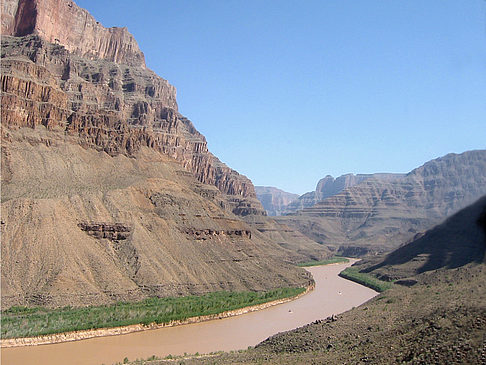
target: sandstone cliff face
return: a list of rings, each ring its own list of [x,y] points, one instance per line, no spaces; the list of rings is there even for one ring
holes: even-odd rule
[[[2,0],[2,34],[13,36],[23,36],[35,33],[48,42],[63,45],[67,50],[84,58],[91,59],[103,58],[113,62],[136,66],[145,67],[145,59],[134,38],[125,28],[105,28],[98,22],[85,10],[80,8],[73,1],[59,0]]]
[[[255,189],[257,197],[262,204],[264,208],[269,216],[279,216],[291,202],[299,197],[297,194],[289,193],[273,187],[255,186]]]
[[[122,154],[131,155],[144,146],[151,147],[176,159],[200,181],[217,186],[223,193],[237,197],[228,199],[228,207],[243,215],[264,213],[249,179],[226,166],[208,151],[206,141],[189,120],[178,113],[175,88],[150,70],[145,68],[144,57],[132,35],[124,28],[104,28],[85,10],[78,7],[74,2],[65,0],[7,0],[2,3],[2,64],[6,64],[2,84],[8,99],[2,105],[7,112],[6,122],[11,126],[21,127],[43,125],[49,128],[64,128],[66,133],[79,136],[78,142],[83,146],[103,150],[111,155]],[[16,113],[18,109],[27,110],[32,106],[36,113]],[[12,38],[4,35],[24,36]]]
[[[219,290],[265,290],[271,288],[309,284],[308,275],[288,262],[309,260],[308,252],[328,254],[317,243],[307,240],[309,250],[300,253],[284,247],[240,217],[266,219],[250,180],[223,164],[208,151],[206,141],[189,120],[178,112],[174,87],[143,66],[130,37],[119,42],[113,36],[117,31],[104,30],[95,24],[92,31],[78,30],[79,24],[91,24],[92,18],[70,1],[22,1],[2,3],[2,32],[23,36],[2,35],[1,115],[2,241],[2,303],[4,307],[21,304],[54,306],[108,303],[119,300],[138,300],[151,296],[184,295]],[[52,43],[46,40],[57,36],[67,26],[66,33]],[[90,40],[71,38],[77,34],[85,34]],[[50,11],[55,21],[48,24]]]
[[[355,186],[368,179],[374,178],[379,180],[388,181],[403,177],[403,174],[381,173],[375,174],[347,174],[334,178],[329,175],[319,181],[316,187],[315,191],[309,192],[304,194],[290,203],[282,210],[284,214],[294,213],[295,212],[302,209],[311,207],[317,203],[331,196],[335,195],[348,188]]]
[[[385,251],[395,248],[419,232],[429,228],[486,193],[486,150],[466,152],[462,154],[450,154],[427,163],[404,176],[388,180],[370,178],[341,192],[287,217],[282,217],[278,220],[300,230],[310,237],[335,249],[344,254],[357,256],[370,252]]]
[[[50,130],[61,130],[77,139],[77,143],[87,148],[94,148],[114,156],[118,154],[132,155],[145,145],[167,155],[178,161],[201,182],[217,186],[222,192],[231,196],[228,200],[228,207],[241,214],[263,214],[263,209],[257,200],[251,181],[223,164],[208,151],[206,139],[194,128],[192,123],[177,112],[176,94],[174,87],[148,69],[101,60],[87,60],[70,53],[62,46],[49,43],[34,35],[23,37],[3,37],[2,52],[2,111],[2,122],[10,128],[15,128],[43,126]]]

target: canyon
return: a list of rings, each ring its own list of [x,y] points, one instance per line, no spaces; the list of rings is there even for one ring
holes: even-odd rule
[[[329,251],[291,228],[279,225],[266,216],[250,180],[224,164],[208,150],[205,137],[197,131],[192,122],[179,113],[175,87],[146,67],[144,57],[132,35],[124,28],[105,28],[88,13],[69,0],[7,0],[2,2],[1,96],[2,220],[2,302],[4,308],[16,305],[55,307],[69,305],[96,305],[118,301],[133,301],[152,296],[176,296],[222,290],[265,290],[279,287],[308,285],[311,280],[305,271],[294,266],[294,262],[329,256]]]
[[[275,218],[278,222],[299,231],[337,253],[347,256],[360,256],[390,251],[424,231],[439,223],[447,217],[468,205],[486,193],[486,150],[476,150],[457,154],[450,154],[428,162],[406,174],[396,174],[344,175],[336,179],[328,176],[318,182],[316,191],[304,194],[285,207],[279,207],[286,214]]]
[[[385,181],[390,181],[401,177],[405,174],[379,173],[374,174],[347,174],[334,178],[332,176],[328,175],[318,182],[315,190],[304,194],[288,204],[283,210],[284,215],[294,213],[300,210],[311,207],[321,201],[329,197],[337,194],[344,190],[359,184],[369,179],[373,179]]]
[[[365,303],[342,314],[315,321],[297,329],[273,335],[253,348],[244,351],[220,353],[210,357],[183,359],[186,364],[202,364],[210,361],[214,364],[247,364],[262,363],[275,364],[326,363],[333,364],[356,363],[391,364],[389,362],[419,364],[484,364],[486,357],[484,335],[486,328],[486,317],[484,281],[486,277],[485,253],[486,247],[486,195],[410,242],[389,254],[369,257],[354,264],[355,269],[370,276],[395,281],[389,289]],[[167,359],[149,363],[168,364]]]
[[[289,205],[300,196],[297,194],[289,193],[279,189],[272,187],[259,186],[255,186],[255,189],[257,197],[262,204],[263,207],[269,216],[277,216],[282,215]]]

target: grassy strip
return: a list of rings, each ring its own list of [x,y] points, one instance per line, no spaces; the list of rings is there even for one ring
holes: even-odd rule
[[[271,301],[295,296],[305,291],[305,288],[281,288],[265,292],[215,292],[198,296],[173,297],[161,298],[149,298],[140,302],[131,303],[121,302],[112,305],[77,308],[66,307],[57,309],[17,307],[13,307],[2,312],[1,321],[1,338],[29,337],[74,331],[124,326],[136,324],[165,323],[175,320],[182,320],[192,317],[214,314],[260,304]]]
[[[333,264],[336,263],[345,263],[349,262],[349,259],[342,257],[334,256],[329,259],[318,261],[313,261],[302,263],[297,264],[297,266],[304,267],[316,266]]]
[[[339,276],[352,281],[356,282],[360,284],[368,287],[378,292],[382,292],[387,290],[391,288],[393,284],[392,283],[383,281],[376,278],[371,275],[364,273],[359,272],[358,268],[351,267],[346,268],[346,269],[339,273]]]

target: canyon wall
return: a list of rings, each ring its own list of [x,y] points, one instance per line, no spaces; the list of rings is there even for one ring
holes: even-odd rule
[[[284,217],[277,217],[279,221],[299,230],[313,239],[345,255],[359,256],[367,253],[387,251],[391,250],[459,210],[470,204],[486,193],[486,149],[456,154],[450,154],[431,161],[405,175],[384,179],[380,176],[366,179],[356,185],[350,187],[311,206]]]
[[[223,290],[236,291],[263,291],[273,288],[309,285],[310,279],[305,271],[292,263],[329,255],[327,249],[303,236],[302,250],[290,228],[272,238],[262,226],[267,218],[250,180],[222,163],[208,151],[206,140],[178,110],[175,88],[146,67],[133,37],[121,28],[104,29],[86,12],[68,0],[2,1],[1,96],[1,201],[1,279],[2,307],[17,305],[55,307],[69,305],[79,306],[138,300],[149,297],[177,296]]]
[[[98,22],[85,10],[79,7],[73,1],[59,0],[2,0],[2,34],[13,36],[23,36],[35,33],[48,42],[62,45],[70,52],[88,59],[96,59],[100,58],[133,66],[145,67],[144,55],[140,50],[136,41],[126,28],[113,27],[105,28]]]
[[[277,216],[281,215],[288,205],[293,201],[300,197],[296,194],[289,193],[274,187],[259,186],[255,186],[257,197],[262,204],[264,208],[269,216]]]
[[[348,188],[355,186],[368,179],[374,178],[375,179],[387,181],[396,179],[404,176],[404,174],[382,173],[378,173],[374,174],[346,174],[335,178],[330,175],[328,175],[319,181],[314,191],[306,193],[289,203],[282,211],[283,214],[287,214],[296,212],[302,209],[311,207],[317,203],[331,196],[335,195]]]
[[[77,142],[86,148],[91,147],[105,152],[113,156],[120,154],[132,155],[144,146],[153,148],[177,160],[201,182],[215,185],[224,193],[229,195],[228,204],[237,214],[265,214],[258,201],[251,181],[225,165],[209,152],[205,138],[198,132],[190,121],[178,112],[175,88],[146,67],[141,53],[134,39],[125,28],[104,28],[88,13],[70,1],[60,0],[37,1],[32,0],[2,2],[2,85],[4,96],[2,102],[3,122],[11,128],[44,126],[49,129],[63,130],[67,134],[77,137]]]

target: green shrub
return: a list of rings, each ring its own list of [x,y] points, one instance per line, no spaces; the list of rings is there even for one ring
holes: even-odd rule
[[[149,298],[135,303],[120,302],[111,305],[76,308],[67,307],[55,309],[40,308],[12,307],[2,312],[1,321],[1,338],[27,337],[90,329],[116,327],[142,323],[146,325],[153,323],[166,323],[198,316],[216,314],[279,299],[292,297],[304,292],[305,288],[281,288],[263,292],[215,292],[197,296],[154,298]]]
[[[297,266],[304,267],[316,266],[333,264],[336,263],[345,263],[349,262],[349,259],[342,257],[334,256],[330,258],[325,260],[317,261],[313,261],[302,263],[297,264]]]
[[[359,270],[353,267],[348,267],[338,275],[342,277],[368,287],[378,292],[382,292],[392,287],[393,283],[383,281],[376,278],[369,274],[359,272]]]

